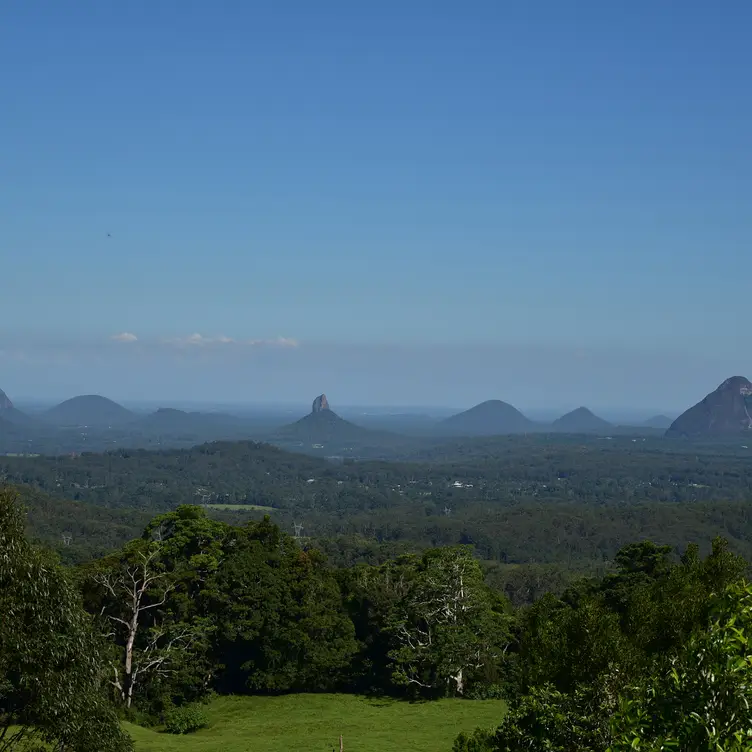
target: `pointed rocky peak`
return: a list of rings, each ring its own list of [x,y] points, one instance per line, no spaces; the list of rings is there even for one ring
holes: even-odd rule
[[[327,398],[325,394],[322,394],[314,399],[312,406],[312,413],[318,413],[326,410],[330,410],[330,407]]]
[[[13,409],[13,403],[1,389],[0,391],[0,412],[8,411]]]

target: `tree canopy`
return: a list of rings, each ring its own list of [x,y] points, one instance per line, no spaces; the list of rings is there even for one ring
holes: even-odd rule
[[[14,493],[6,488],[0,491],[0,656],[0,750],[10,750],[21,742],[43,741],[74,752],[121,752],[131,749],[130,739],[121,731],[104,689],[104,647],[93,628],[92,620],[82,607],[79,596],[69,577],[52,555],[31,545],[25,537],[22,513]]]

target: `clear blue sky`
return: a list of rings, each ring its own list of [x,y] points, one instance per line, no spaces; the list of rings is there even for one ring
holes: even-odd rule
[[[749,252],[752,233],[752,4],[745,0],[711,2],[432,0],[336,1],[4,0],[0,25],[0,251],[3,295],[0,299],[0,386],[11,395],[63,396],[92,390],[115,398],[305,400],[326,389],[333,402],[466,404],[497,397],[522,406],[629,405],[683,407],[734,373],[752,375],[749,341]],[[111,340],[127,332],[135,341]]]

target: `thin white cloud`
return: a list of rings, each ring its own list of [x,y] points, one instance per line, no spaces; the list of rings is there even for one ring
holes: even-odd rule
[[[293,338],[280,337],[272,339],[261,339],[249,340],[245,343],[252,346],[283,347],[287,347],[294,348],[299,346],[299,341]]]
[[[129,332],[121,332],[123,333],[116,334],[111,337],[111,340],[119,342],[124,342],[126,343],[138,341],[138,337],[134,334]]]
[[[215,337],[207,337],[197,332],[187,336],[166,340],[163,341],[166,343],[181,346],[203,346],[215,344],[230,344],[235,341],[231,338],[227,337],[223,335]]]
[[[294,348],[299,346],[299,341],[295,339],[281,336],[269,339],[235,339],[224,335],[216,336],[206,336],[199,333],[194,333],[188,336],[162,340],[163,344],[182,347],[226,346],[247,347],[271,347]]]

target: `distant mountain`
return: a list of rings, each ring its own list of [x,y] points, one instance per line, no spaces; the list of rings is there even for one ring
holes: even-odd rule
[[[662,414],[651,417],[642,424],[647,427],[666,430],[670,427],[673,422],[673,419],[665,415]]]
[[[489,400],[439,422],[436,427],[436,433],[443,435],[486,436],[532,432],[540,430],[540,426],[529,419],[511,405],[499,400]]]
[[[193,435],[205,437],[218,436],[229,437],[238,435],[244,425],[242,420],[234,416],[218,413],[189,412],[173,408],[159,408],[157,411],[141,418],[133,426],[147,433],[160,434],[176,434]]]
[[[430,437],[436,433],[436,426],[440,419],[430,415],[406,413],[399,413],[395,414],[362,414],[347,416],[352,422],[365,428],[416,437]]]
[[[350,422],[341,418],[330,408],[326,396],[322,394],[314,400],[311,412],[301,419],[278,430],[275,438],[290,441],[297,441],[307,444],[321,444],[325,446],[331,444],[343,445],[348,444],[376,443],[384,437],[390,438],[394,436],[385,432],[373,431]]]
[[[25,425],[33,422],[32,418],[16,408],[14,406],[12,402],[4,392],[0,389],[0,420],[15,425]]]
[[[672,423],[665,435],[672,437],[730,437],[752,430],[752,382],[742,376],[734,376],[723,382],[717,389],[706,396],[703,400],[687,410]]]
[[[53,423],[58,426],[76,427],[81,426],[105,427],[123,425],[133,421],[136,417],[133,413],[117,403],[100,395],[82,395],[67,400],[45,412],[42,417],[48,422]]]
[[[559,432],[574,433],[607,433],[613,429],[613,425],[596,415],[586,407],[580,407],[556,419],[552,425],[552,429]]]

